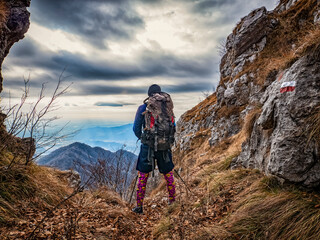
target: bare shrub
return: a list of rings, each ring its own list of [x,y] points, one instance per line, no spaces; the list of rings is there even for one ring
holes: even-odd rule
[[[92,159],[88,154],[89,163],[82,163],[78,160],[74,160],[74,168],[82,175],[85,180],[91,176],[92,180],[89,186],[93,190],[105,187],[107,187],[109,190],[117,192],[121,198],[127,200],[129,196],[130,190],[130,185],[133,178],[134,171],[133,166],[134,162],[127,160],[125,154],[125,145],[123,145],[121,149],[117,151],[115,158],[108,158],[101,156],[97,159]]]
[[[64,80],[63,71],[59,77],[58,81],[47,103],[45,97],[46,83],[42,84],[38,97],[34,102],[29,103],[26,101],[30,99],[30,78],[24,80],[24,86],[23,93],[20,99],[20,103],[11,106],[11,100],[9,96],[9,106],[4,109],[3,111],[6,115],[5,123],[7,127],[8,136],[2,136],[0,147],[0,151],[6,149],[12,142],[13,137],[18,137],[22,139],[27,149],[24,149],[25,153],[25,164],[28,165],[33,160],[39,157],[46,152],[55,147],[58,142],[67,137],[73,134],[73,133],[64,134],[64,130],[66,126],[61,127],[54,131],[48,131],[49,128],[53,126],[54,121],[58,119],[58,117],[48,117],[48,114],[60,108],[56,104],[56,100],[67,92],[71,84],[64,86],[63,82]],[[38,152],[34,152],[36,148]]]

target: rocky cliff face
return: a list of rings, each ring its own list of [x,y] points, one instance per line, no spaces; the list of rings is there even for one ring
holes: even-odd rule
[[[275,10],[269,12],[263,7],[255,10],[241,20],[232,33],[228,36],[226,44],[226,53],[222,58],[220,67],[221,79],[216,93],[204,102],[210,102],[210,98],[216,97],[216,101],[206,105],[202,103],[182,116],[178,124],[178,131],[176,149],[185,153],[193,150],[191,146],[195,143],[200,132],[205,132],[205,140],[201,139],[201,144],[208,144],[214,149],[233,136],[241,134],[246,137],[242,144],[241,153],[232,160],[232,167],[240,166],[259,169],[267,174],[271,174],[288,181],[312,187],[320,185],[320,142],[314,133],[320,123],[314,120],[320,116],[320,34],[319,19],[320,3],[316,0],[282,0]]]
[[[3,80],[1,72],[1,68],[4,58],[8,55],[9,51],[13,44],[23,38],[29,27],[30,22],[29,21],[30,13],[26,10],[30,5],[30,0],[0,0],[0,93],[2,90],[2,84]],[[6,148],[10,151],[18,151],[22,152],[28,145],[27,141],[30,141],[30,139],[25,139],[11,138],[6,132],[4,125],[4,121],[6,116],[0,112],[0,149],[2,149],[3,142],[11,142],[11,144],[5,144],[5,148]],[[12,147],[13,149],[9,149]]]
[[[1,14],[2,18],[0,24],[0,33],[1,31],[0,40],[0,67],[4,59],[8,54],[10,49],[14,43],[18,41],[23,38],[28,29],[30,24],[29,19],[30,14],[25,7],[30,7],[30,0],[1,0],[1,9],[2,13]],[[0,73],[0,93],[2,90],[2,76]]]

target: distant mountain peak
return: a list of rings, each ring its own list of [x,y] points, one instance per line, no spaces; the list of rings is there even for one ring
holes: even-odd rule
[[[82,164],[90,164],[100,159],[105,159],[111,162],[118,157],[118,152],[112,152],[104,149],[100,147],[92,147],[84,143],[76,142],[60,148],[52,152],[48,155],[41,158],[36,162],[40,165],[44,165],[58,168],[62,170],[74,169],[75,162],[78,162]],[[124,153],[124,161],[131,161],[135,160],[137,156],[134,154],[123,149]]]

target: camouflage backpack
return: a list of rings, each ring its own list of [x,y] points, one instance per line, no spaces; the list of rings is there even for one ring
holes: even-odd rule
[[[147,104],[146,111],[143,113],[145,118],[145,128],[141,138],[142,143],[147,144],[156,151],[161,150],[161,151],[170,149],[174,141],[175,126],[174,122],[173,103],[169,94],[163,92],[159,93],[155,93],[144,101],[145,104]]]

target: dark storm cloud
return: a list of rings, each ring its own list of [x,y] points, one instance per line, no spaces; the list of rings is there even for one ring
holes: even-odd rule
[[[31,6],[32,20],[42,25],[55,29],[60,29],[79,35],[93,44],[103,48],[105,45],[103,41],[107,39],[132,39],[137,30],[143,28],[144,24],[143,19],[140,17],[132,6],[130,0],[119,0],[115,1],[107,0],[106,1],[100,0],[72,0],[68,1],[62,0],[33,0]]]
[[[135,63],[117,63],[105,61],[96,61],[93,59],[89,59],[85,56],[64,51],[56,52],[52,52],[36,46],[36,43],[30,40],[23,41],[14,46],[8,65],[19,66],[32,69],[41,68],[46,71],[58,75],[66,67],[65,75],[71,75],[74,81],[103,80],[128,80],[143,77],[153,77],[160,76],[181,78],[200,77],[207,77],[212,75],[213,71],[213,66],[219,61],[206,56],[202,56],[195,58],[183,58],[161,52],[144,51],[137,59]],[[23,49],[29,49],[29,55],[24,52]]]
[[[109,102],[98,102],[94,104],[95,106],[108,107],[120,107],[132,105],[136,105],[135,104],[129,103],[119,103],[111,102],[113,103]]]
[[[82,84],[78,86],[78,89],[72,94],[79,95],[106,95],[139,94],[147,94],[148,87],[134,87],[130,86],[126,87],[118,86],[111,86],[99,84]],[[188,93],[205,91],[209,91],[213,89],[212,81],[194,81],[192,82],[186,82],[182,84],[178,85],[161,85],[162,90],[169,93]],[[100,105],[94,104],[97,106],[110,106],[110,103],[103,103],[99,102]],[[116,105],[131,105],[127,103],[121,103],[116,103]]]
[[[76,95],[110,95],[129,94],[140,94],[145,93],[148,91],[147,90],[142,88],[136,87],[126,87],[112,86],[108,86],[97,84],[91,84],[89,85],[83,85],[78,88],[80,88]]]
[[[204,0],[200,1],[194,1],[193,11],[195,12],[202,13],[211,12],[215,9],[217,9],[222,6],[229,5],[230,5],[235,2],[233,1],[235,0]]]
[[[162,2],[164,0],[139,0],[139,2],[150,4],[157,4]]]
[[[11,51],[10,50],[10,54],[16,57],[31,57],[35,56],[38,50],[36,49],[38,48],[30,38],[26,38],[26,39],[20,42],[21,43],[16,45],[18,46],[13,47]]]
[[[192,2],[191,8],[189,10],[191,15],[194,14],[201,15],[206,18],[205,22],[206,26],[210,27],[221,26],[225,26],[229,24],[235,24],[243,17],[253,10],[260,7],[265,6],[269,9],[275,7],[275,1],[255,0],[256,1],[246,0],[179,0],[183,2],[183,1]],[[223,13],[219,14],[219,18],[214,17],[210,18],[216,14],[214,13]]]

